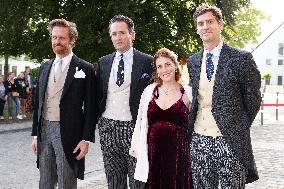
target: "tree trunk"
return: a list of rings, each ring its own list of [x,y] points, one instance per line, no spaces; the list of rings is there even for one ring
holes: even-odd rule
[[[9,55],[7,54],[5,54],[5,58],[4,69],[4,77],[5,81],[7,78],[9,69],[7,68],[9,68],[8,65],[9,67],[8,61]]]

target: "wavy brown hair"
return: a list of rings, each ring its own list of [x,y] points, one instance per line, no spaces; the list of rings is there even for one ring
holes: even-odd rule
[[[52,36],[52,31],[55,26],[64,27],[68,28],[69,29],[69,33],[68,34],[70,39],[72,43],[72,46],[75,47],[75,43],[78,37],[78,33],[76,24],[72,22],[68,21],[64,19],[55,19],[51,21],[50,21],[48,25],[48,29],[50,37]]]
[[[158,86],[162,85],[162,81],[159,76],[158,78],[156,63],[157,59],[161,57],[168,58],[177,66],[179,64],[177,59],[178,57],[174,52],[166,48],[161,48],[156,52],[154,56],[153,67],[152,81],[158,83]],[[175,79],[178,83],[179,82],[181,77],[181,73],[178,67],[175,72]]]

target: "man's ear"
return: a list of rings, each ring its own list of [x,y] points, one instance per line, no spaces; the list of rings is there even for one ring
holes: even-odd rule
[[[73,47],[75,46],[76,39],[75,38],[71,38],[71,41],[70,42]]]
[[[219,24],[221,28],[222,31],[223,29],[225,24],[223,20],[223,19],[219,21]]]
[[[130,34],[132,37],[132,41],[136,40],[135,39],[136,34],[135,31],[131,32]]]

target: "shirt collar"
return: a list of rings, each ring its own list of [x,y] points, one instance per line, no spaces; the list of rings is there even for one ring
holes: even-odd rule
[[[222,40],[214,49],[210,51],[206,49],[204,49],[205,56],[207,53],[210,53],[214,55],[212,56],[219,57],[220,55],[223,44]]]
[[[123,55],[123,57],[126,58],[132,57],[134,53],[133,52],[133,47],[130,48],[130,49],[123,53],[116,52],[115,58],[120,59],[121,55],[122,53]]]
[[[69,61],[70,63],[73,56],[73,52],[71,50],[71,53],[66,56],[62,58],[63,62],[63,65],[65,65],[69,63]],[[59,61],[60,59],[59,55],[57,54],[56,53],[56,57],[54,61],[55,63]]]

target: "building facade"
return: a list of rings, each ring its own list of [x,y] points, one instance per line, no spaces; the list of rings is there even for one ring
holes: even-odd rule
[[[271,74],[271,79],[266,81],[266,83],[263,79],[262,84],[271,85],[284,85],[284,21],[280,26],[273,31],[269,36],[252,51],[253,56],[256,63],[262,75],[262,76],[269,73]]]
[[[40,64],[28,61],[22,60],[18,60],[14,58],[10,58],[8,59],[8,63],[9,69],[8,67],[8,72],[14,72],[16,76],[18,76],[20,72],[25,71],[26,67],[30,67],[31,69],[36,68],[40,66]],[[4,57],[2,58],[0,58],[0,75],[4,75],[4,68],[5,62]]]

